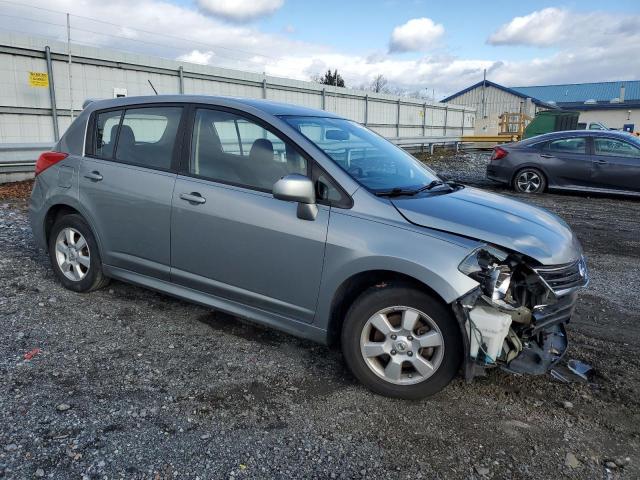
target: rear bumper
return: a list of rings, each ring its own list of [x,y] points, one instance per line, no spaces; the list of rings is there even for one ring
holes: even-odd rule
[[[489,164],[487,167],[486,175],[488,179],[498,182],[506,184],[510,184],[511,180],[511,169],[499,165],[493,164]]]
[[[44,206],[44,201],[42,189],[37,177],[33,186],[32,193],[29,202],[28,211],[31,228],[34,239],[38,247],[47,249],[44,228],[44,220],[43,216]]]

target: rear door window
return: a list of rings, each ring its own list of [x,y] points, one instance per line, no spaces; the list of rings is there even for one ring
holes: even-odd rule
[[[557,153],[586,154],[586,139],[582,137],[576,137],[574,138],[568,138],[551,141],[547,144],[546,149],[551,152]]]
[[[170,169],[183,107],[169,107],[156,107],[134,108],[125,110],[118,135],[115,153],[115,159],[118,161],[150,168],[166,170]]]

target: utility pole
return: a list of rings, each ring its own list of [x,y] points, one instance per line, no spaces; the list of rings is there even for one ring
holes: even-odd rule
[[[482,114],[483,118],[486,118],[486,69],[484,69],[483,79],[482,98]]]
[[[70,14],[68,13],[66,14],[67,30],[67,42],[68,64],[68,81],[69,93],[70,111],[71,121],[73,121],[74,117],[73,103],[72,86],[72,59],[71,55],[70,34]]]

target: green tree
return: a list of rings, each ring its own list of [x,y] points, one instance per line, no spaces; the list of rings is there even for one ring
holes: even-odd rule
[[[336,69],[332,73],[329,69],[324,75],[319,77],[317,81],[322,84],[331,85],[341,87],[345,87],[345,83],[343,79]]]

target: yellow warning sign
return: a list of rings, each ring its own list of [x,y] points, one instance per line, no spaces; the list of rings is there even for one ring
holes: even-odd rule
[[[48,73],[42,72],[35,72],[29,71],[29,85],[32,87],[49,87],[49,80]]]

